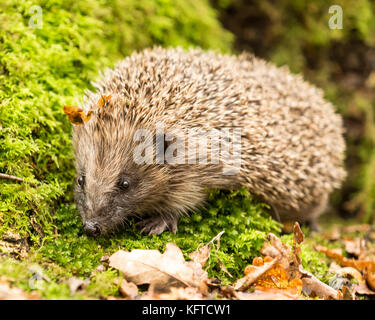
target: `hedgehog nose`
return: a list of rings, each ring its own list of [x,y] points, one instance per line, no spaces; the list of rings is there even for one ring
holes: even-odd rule
[[[98,223],[93,221],[86,221],[84,224],[84,232],[89,236],[95,237],[99,236],[101,232],[100,227]]]

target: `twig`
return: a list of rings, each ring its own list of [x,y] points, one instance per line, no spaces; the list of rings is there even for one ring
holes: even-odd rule
[[[26,183],[33,187],[35,187],[37,186],[33,183],[25,181],[23,178],[18,177],[2,173],[0,173],[0,178],[2,179],[6,179],[19,182],[24,183]]]

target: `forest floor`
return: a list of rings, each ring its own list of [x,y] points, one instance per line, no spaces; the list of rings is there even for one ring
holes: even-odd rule
[[[215,204],[209,210],[203,211],[181,221],[177,235],[166,232],[159,236],[141,235],[132,222],[124,232],[98,238],[90,238],[83,234],[80,219],[73,205],[67,205],[56,213],[56,235],[33,245],[16,235],[9,232],[0,243],[0,299],[295,299],[370,299],[374,298],[375,229],[371,226],[340,219],[322,219],[323,232],[311,233],[307,227],[300,229],[299,225],[283,226],[293,233],[283,235],[279,224],[270,219],[262,212],[258,218],[263,224],[263,229],[249,226],[241,234],[241,215],[228,216],[219,210],[215,214]],[[214,229],[208,233],[207,228]],[[232,224],[227,222],[232,218]]]

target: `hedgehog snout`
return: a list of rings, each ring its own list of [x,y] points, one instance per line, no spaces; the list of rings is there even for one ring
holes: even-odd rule
[[[101,233],[101,229],[99,223],[96,223],[98,222],[91,220],[87,220],[89,221],[84,222],[84,227],[83,225],[84,231],[88,236],[95,237],[99,236]]]

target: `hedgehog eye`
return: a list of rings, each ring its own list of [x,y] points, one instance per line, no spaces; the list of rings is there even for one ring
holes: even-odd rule
[[[123,190],[127,190],[128,189],[130,184],[129,185],[129,181],[125,179],[121,179],[118,183],[118,187]]]
[[[83,176],[80,176],[77,180],[77,182],[81,188],[83,188],[85,184],[85,176],[81,175]]]

